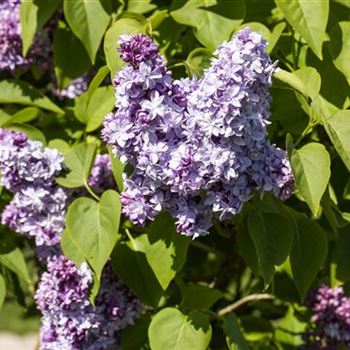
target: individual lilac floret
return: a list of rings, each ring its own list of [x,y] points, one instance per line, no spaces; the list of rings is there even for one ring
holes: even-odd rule
[[[6,70],[13,71],[19,68],[27,68],[32,64],[38,65],[43,70],[47,70],[49,63],[49,58],[51,54],[51,45],[49,37],[50,30],[47,28],[40,30],[36,35],[33,43],[28,53],[27,57],[23,57],[22,52],[21,26],[20,21],[20,0],[0,0],[0,70]]]
[[[312,312],[311,324],[309,326],[303,337],[304,343],[302,349],[309,350],[319,350],[323,349],[332,350],[336,350],[342,348],[350,348],[350,298],[344,295],[344,291],[342,287],[331,288],[325,285],[321,285],[318,290],[313,293],[307,302],[307,306],[309,306]]]
[[[93,189],[97,194],[99,194],[108,189],[111,189],[115,187],[115,183],[112,170],[112,165],[111,160],[108,154],[101,155],[99,153],[96,157],[94,164],[91,170],[90,175],[88,179],[88,183]]]
[[[40,340],[40,350],[55,350],[59,349],[70,350],[105,350],[113,348],[118,348],[121,330],[133,323],[138,316],[143,312],[143,307],[129,289],[117,280],[109,264],[105,267],[101,281],[101,287],[93,307],[88,298],[89,289],[92,284],[92,274],[85,262],[79,270],[73,263],[61,255],[48,260],[47,271],[42,276],[35,297],[38,309],[43,313],[41,325]]]
[[[194,238],[200,235],[207,234],[213,217],[226,221],[237,214],[256,191],[273,193],[284,200],[293,192],[293,179],[290,166],[285,152],[270,144],[267,138],[270,98],[269,89],[275,66],[265,51],[266,42],[260,34],[244,29],[231,40],[219,46],[209,68],[205,70],[202,78],[173,81],[165,62],[150,39],[144,35],[122,36],[120,44],[121,57],[129,64],[119,71],[114,80],[117,111],[108,115],[105,119],[102,137],[112,148],[114,155],[133,166],[134,171],[125,183],[125,189],[121,197],[124,212],[134,223],[142,225],[163,210],[167,210],[175,217],[178,231]]]

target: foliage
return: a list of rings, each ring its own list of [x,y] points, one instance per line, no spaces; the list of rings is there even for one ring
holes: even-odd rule
[[[72,201],[67,211],[66,224],[61,243],[64,254],[78,264],[86,262],[93,272],[94,283],[90,296],[92,301],[97,294],[102,271],[110,257],[116,274],[146,306],[146,314],[123,332],[121,350],[299,349],[302,342],[302,334],[310,321],[310,314],[304,302],[309,292],[323,283],[332,287],[343,285],[345,291],[349,291],[350,272],[348,248],[350,244],[350,70],[350,7],[348,1],[335,0],[309,1],[295,0],[248,0],[222,1],[176,0],[171,2],[147,0],[78,0],[48,1],[30,0],[22,2],[20,13],[24,54],[30,55],[31,45],[36,45],[36,34],[53,22],[51,68],[43,72],[32,64],[28,69],[0,70],[0,127],[22,131],[32,139],[39,140],[63,154],[68,172],[55,180],[61,187],[78,191],[84,189],[84,196]],[[267,50],[279,68],[273,78],[269,140],[288,152],[295,180],[295,194],[284,203],[268,195],[262,197],[255,195],[233,219],[222,223],[215,221],[209,235],[194,240],[176,233],[174,222],[168,214],[162,213],[151,223],[141,228],[133,225],[122,215],[119,197],[123,187],[122,172],[131,170],[117,159],[101,140],[101,125],[106,114],[113,110],[115,101],[112,81],[115,74],[123,65],[118,53],[118,39],[121,34],[147,33],[158,45],[176,79],[187,76],[201,76],[217,46],[246,25],[263,34],[269,43]],[[0,304],[17,302],[33,314],[33,293],[43,265],[35,258],[33,241],[11,232],[3,225],[0,232]],[[110,152],[116,186],[102,193],[95,193],[89,186],[88,179],[96,154]],[[80,76],[89,81],[83,91],[71,99],[54,92],[68,88]],[[0,193],[1,209],[10,201],[11,194],[3,188]],[[260,300],[261,293],[270,297]]]

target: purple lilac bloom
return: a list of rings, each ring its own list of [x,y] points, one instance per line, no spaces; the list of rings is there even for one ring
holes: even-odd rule
[[[124,328],[133,323],[138,316],[143,312],[143,307],[127,287],[117,280],[109,263],[105,268],[102,275],[100,290],[96,298],[94,307],[89,301],[88,295],[92,282],[92,273],[85,262],[79,269],[73,263],[63,256],[56,256],[49,260],[46,271],[42,276],[35,297],[38,309],[42,312],[41,335],[40,350],[102,350],[119,347],[120,333]]]
[[[309,350],[320,350],[324,349],[331,350],[336,350],[342,348],[350,348],[350,298],[345,295],[342,287],[331,288],[325,285],[321,285],[307,300],[307,306],[311,309],[312,313],[311,323],[303,336],[304,342],[302,349]]]
[[[230,41],[223,43],[217,50],[210,66],[199,80],[191,79],[172,80],[170,72],[152,40],[144,35],[122,36],[120,42],[120,56],[128,65],[118,72],[114,80],[117,111],[106,116],[102,133],[103,140],[112,147],[114,155],[133,166],[135,172],[125,181],[125,190],[121,197],[124,213],[136,224],[142,225],[151,220],[162,210],[167,210],[176,218],[178,231],[194,238],[208,233],[213,215],[221,220],[225,220],[240,212],[243,205],[257,191],[270,192],[285,200],[293,191],[293,179],[286,153],[273,145],[266,139],[271,97],[268,91],[275,66],[265,51],[266,42],[260,35],[245,28]]]
[[[49,37],[51,29],[48,26],[38,32],[35,37],[32,45],[28,53],[27,57],[23,57],[22,52],[21,26],[20,21],[20,0],[0,0],[0,70],[6,70],[13,71],[19,68],[27,68],[32,64],[38,65],[43,71],[47,69],[49,65],[49,58],[51,54],[51,45]]]
[[[74,80],[68,84],[68,86],[63,89],[59,89],[53,84],[49,84],[49,88],[52,92],[58,99],[63,100],[66,98],[69,99],[73,99],[81,95],[88,90],[88,86],[91,79],[90,75],[85,75]]]
[[[90,175],[88,179],[88,183],[98,195],[99,194],[108,189],[111,189],[115,187],[115,183],[112,171],[112,165],[111,160],[108,154],[101,155],[99,153],[96,157],[94,164],[91,170]]]

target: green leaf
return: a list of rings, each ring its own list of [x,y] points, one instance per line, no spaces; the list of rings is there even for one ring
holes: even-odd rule
[[[110,147],[108,149],[109,155],[111,159],[113,176],[118,188],[119,192],[122,192],[124,188],[123,174],[126,164],[121,162],[118,157],[114,156]]]
[[[107,64],[111,72],[111,76],[113,80],[115,74],[124,64],[119,55],[118,49],[119,47],[118,40],[121,35],[130,34],[145,33],[145,27],[142,23],[137,20],[133,18],[122,18],[113,23],[106,33],[104,41],[104,51],[106,59]]]
[[[332,28],[330,35],[331,43],[331,51],[333,59],[334,64],[339,71],[343,73],[347,80],[350,86],[350,69],[349,65],[350,57],[350,21],[348,22],[339,22],[336,26]]]
[[[15,124],[10,124],[6,126],[8,129],[17,131],[25,133],[30,139],[39,141],[41,142],[45,145],[46,143],[46,139],[44,134],[37,128],[33,126],[28,124],[14,123]]]
[[[349,270],[350,262],[350,254],[349,256],[350,243],[349,227],[342,228],[338,231],[339,237],[335,242],[334,257],[334,261],[336,265],[336,275],[337,279],[343,282],[347,282],[350,281],[350,268]],[[345,217],[350,214],[346,213]]]
[[[308,91],[303,80],[297,75],[289,72],[279,68],[273,76],[274,83],[274,87],[280,88],[291,89],[300,93],[306,98],[308,98]]]
[[[268,45],[266,49],[267,53],[271,53],[277,44],[286,26],[286,23],[284,22],[280,22],[274,27],[271,34],[268,39]]]
[[[223,293],[217,289],[211,288],[207,286],[196,284],[190,284],[186,285],[181,283],[180,286],[182,297],[181,306],[184,310],[188,310],[190,311],[198,309],[209,309],[213,305],[220,299],[223,297]]]
[[[305,89],[306,96],[313,100],[318,96],[320,91],[321,85],[321,78],[319,74],[315,68],[311,67],[302,67],[302,68],[292,73],[295,75],[300,78],[300,80],[304,83],[306,90]]]
[[[48,147],[56,149],[61,153],[64,155],[66,155],[70,150],[70,145],[65,141],[61,139],[53,139],[49,141],[48,146]]]
[[[75,115],[79,121],[86,125],[86,131],[89,132],[96,130],[102,124],[103,120],[107,113],[111,112],[114,106],[115,98],[114,94],[114,90],[112,86],[103,86],[96,89],[90,98],[87,92],[82,95],[76,100],[76,104],[74,109]]]
[[[53,47],[53,56],[55,67],[55,72],[57,80],[58,89],[63,89],[73,80],[81,76],[89,69],[91,65],[89,57],[84,47],[78,38],[67,28],[59,28],[55,31]]]
[[[224,41],[229,39],[232,33],[243,21],[245,14],[245,2],[241,0],[231,1],[203,0],[188,0],[181,8],[171,11],[170,14],[176,22],[193,27],[194,34],[200,43],[212,51],[216,49],[218,45]]]
[[[293,228],[289,218],[285,215],[274,213],[267,213],[256,210],[252,210],[248,216],[248,231],[255,248],[259,270],[259,273],[268,285],[271,281],[274,274],[276,265],[281,265],[286,259],[290,251],[293,237]],[[281,231],[281,227],[283,227],[283,231]]]
[[[57,183],[64,187],[73,188],[82,187],[86,185],[94,159],[96,151],[96,144],[91,144],[84,143],[77,145],[73,146],[70,151],[66,154],[64,163],[69,170],[69,173],[62,176],[56,179]]]
[[[145,304],[157,307],[163,292],[161,287],[150,266],[146,258],[145,252],[145,248],[148,244],[147,235],[144,234],[128,242],[118,243],[113,253],[113,267],[119,277],[140,299]]]
[[[350,170],[350,122],[349,124],[350,116],[350,110],[342,110],[329,117],[324,117],[323,124],[331,140],[339,155],[348,169]]]
[[[23,53],[23,56],[26,56],[34,38],[35,34],[47,21],[51,17],[58,7],[61,1],[59,0],[27,0],[21,2],[20,9],[21,32],[23,45],[22,49]]]
[[[328,20],[329,10],[329,1],[327,0],[313,2],[300,0],[291,0],[287,1],[283,0],[274,0],[283,13],[286,19],[290,24],[302,37],[308,44],[315,54],[322,60],[322,47],[325,37],[325,32]]]
[[[107,65],[105,65],[100,68],[92,80],[87,91],[87,104],[88,106],[93,95],[96,90],[101,84],[106,77],[109,72],[109,69]]]
[[[287,344],[296,348],[300,348],[303,344],[302,335],[305,331],[306,327],[306,323],[301,322],[295,315],[292,307],[290,306],[284,318],[278,323],[278,327],[276,330],[276,336],[277,340],[283,344]]]
[[[73,32],[80,40],[85,47],[89,55],[91,62],[95,64],[95,57],[101,41],[110,21],[111,4],[110,0],[91,1],[87,0],[77,0],[73,1],[69,0],[64,0],[64,12],[65,18]]]
[[[12,117],[12,116],[7,113],[3,110],[0,109],[0,127],[2,127],[6,125],[7,123],[11,121]]]
[[[225,331],[227,345],[229,350],[249,350],[249,348],[247,344],[241,331],[240,326],[237,320],[237,317],[232,313],[226,317],[224,321],[224,333]]]
[[[12,116],[11,123],[26,123],[42,117],[46,116],[44,112],[41,110],[35,107],[26,107],[16,113]]]
[[[37,107],[54,112],[59,114],[63,114],[62,110],[40,91],[35,88],[29,84],[25,82],[17,80],[2,80],[0,83],[0,88],[1,92],[0,97],[0,102],[5,104],[12,103],[27,105]]]
[[[314,215],[317,215],[320,205],[320,201],[330,179],[330,157],[326,149],[322,144],[311,142],[299,149],[293,149],[291,159],[291,164],[298,192],[308,205]]]
[[[210,63],[210,59],[212,55],[210,51],[204,48],[196,48],[189,54],[185,63],[190,75],[193,75],[199,77],[203,74],[203,70],[209,67]]]
[[[188,315],[184,315],[177,309],[168,307],[158,312],[154,317],[151,322],[148,333],[151,347],[152,350],[182,350],[186,349],[197,350],[206,350],[211,339],[212,334],[212,330],[207,317],[203,314],[198,312],[194,312]]]
[[[1,274],[0,275],[0,309],[1,309],[3,304],[5,300],[6,292],[6,288],[5,281]]]
[[[151,321],[150,316],[147,314],[136,320],[135,324],[128,327],[123,331],[121,338],[121,350],[147,350],[149,349],[147,333]]]
[[[293,278],[300,296],[302,300],[304,298],[316,275],[324,262],[327,255],[327,244],[325,234],[319,225],[315,222],[309,219],[302,217],[295,217],[294,226],[293,224],[294,234],[293,243],[290,255],[290,260]]]
[[[102,272],[103,268],[111,254],[115,244],[120,237],[119,233],[119,227],[121,211],[119,196],[114,190],[107,190],[101,197],[100,202],[84,197],[76,199],[69,207],[66,216],[66,225],[67,229],[64,231],[65,239],[70,240],[72,245],[63,244],[64,253],[69,258],[73,260],[78,259],[77,264],[81,263],[81,254],[95,273],[98,281]],[[75,250],[79,250],[78,258]],[[75,249],[69,249],[72,248],[74,243]]]
[[[0,263],[13,272],[17,275],[20,280],[29,285],[33,284],[32,283],[23,255],[20,249],[16,247],[7,234],[3,234],[0,239]]]
[[[180,271],[186,260],[187,251],[190,241],[188,238],[177,233],[175,228],[174,221],[168,213],[162,213],[151,223],[147,231],[147,239],[145,247],[144,247],[147,260],[154,273],[163,289],[166,290],[178,271]]]
[[[157,6],[158,5],[150,3],[153,1],[149,0],[144,0],[142,1],[138,0],[128,0],[128,2],[127,11],[128,11],[136,13],[145,13],[153,10],[157,8]]]

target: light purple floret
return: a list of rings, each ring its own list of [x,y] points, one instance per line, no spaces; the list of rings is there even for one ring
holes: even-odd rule
[[[86,75],[75,79],[68,84],[68,86],[60,90],[53,84],[49,84],[49,88],[56,97],[60,100],[64,100],[65,98],[69,99],[73,99],[80,96],[81,95],[88,90],[88,86],[91,79],[90,75]]]
[[[342,287],[331,288],[325,285],[321,285],[316,291],[311,294],[306,303],[312,311],[312,321],[303,337],[305,343],[302,348],[306,350],[336,350],[342,348],[350,348],[350,297],[346,296]]]
[[[133,323],[138,316],[143,312],[143,307],[127,287],[117,281],[109,264],[105,267],[101,281],[101,288],[96,298],[94,307],[88,300],[88,293],[92,283],[92,274],[85,262],[79,270],[71,261],[62,256],[57,256],[48,261],[47,270],[42,276],[35,298],[38,309],[43,313],[40,338],[40,350],[96,350],[117,349],[120,341],[120,333],[124,328]]]
[[[172,80],[171,74],[151,39],[144,35],[123,36],[120,41],[121,58],[130,63],[118,72],[114,80],[117,112],[107,115],[102,133],[103,141],[112,146],[114,154],[134,167],[133,175],[125,181],[125,190],[121,197],[124,213],[136,224],[142,225],[151,220],[162,210],[168,211],[176,218],[178,231],[194,238],[207,233],[212,224],[213,217],[223,220],[230,219],[241,210],[243,205],[256,191],[273,193],[281,199],[286,199],[293,191],[293,179],[289,162],[284,151],[269,143],[267,139],[267,129],[271,97],[268,91],[275,66],[265,51],[266,42],[261,35],[244,28],[231,41],[223,43],[217,50],[209,68],[200,79],[190,79]]]
[[[49,26],[42,29],[37,33],[26,57],[23,57],[22,52],[21,26],[20,19],[20,0],[0,0],[0,70],[6,70],[13,71],[19,68],[27,69],[30,65],[35,64],[43,71],[47,69],[49,65],[51,53],[51,43],[49,38],[51,29]]]

